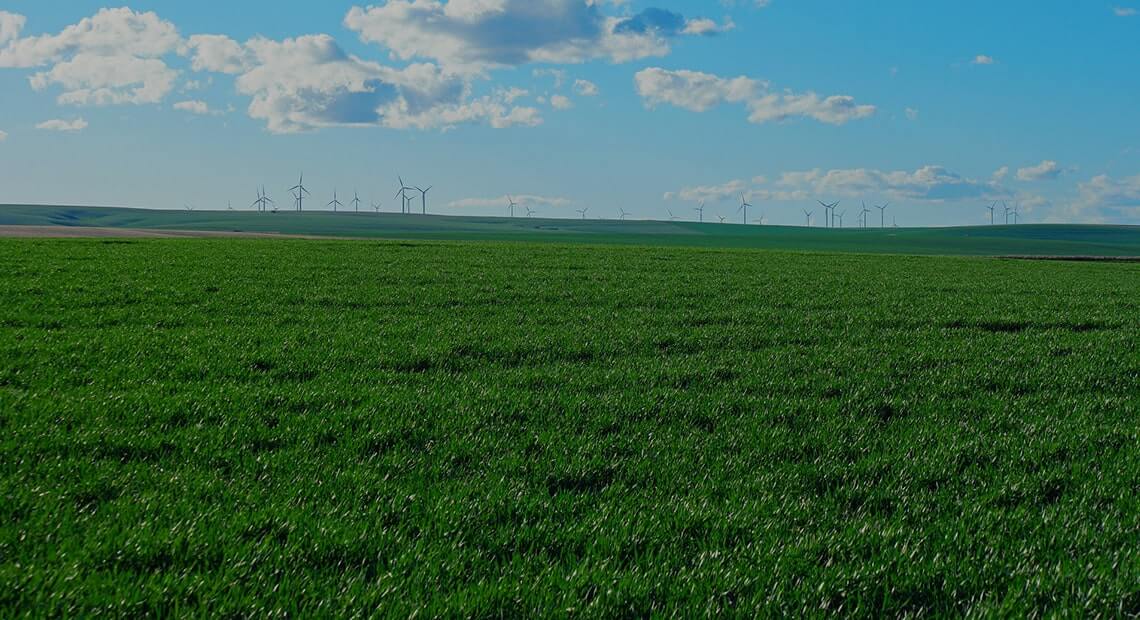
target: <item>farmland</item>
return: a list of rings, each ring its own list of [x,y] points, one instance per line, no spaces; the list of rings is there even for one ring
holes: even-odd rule
[[[0,615],[295,615],[472,616],[736,614],[943,614],[1115,616],[1140,613],[1140,265],[790,252],[768,250],[437,241],[191,240],[0,240]]]
[[[324,211],[261,213],[246,211],[183,211],[89,207],[0,205],[0,226],[47,226],[76,231],[92,227],[113,230],[166,232],[187,231],[416,240],[497,241],[719,248],[740,248],[853,253],[996,256],[1009,255],[1098,256],[1140,256],[1140,226],[1076,225],[967,226],[946,228],[867,228],[825,229],[819,226],[807,227],[701,223],[688,221],[589,219],[426,216],[389,213],[335,213]]]

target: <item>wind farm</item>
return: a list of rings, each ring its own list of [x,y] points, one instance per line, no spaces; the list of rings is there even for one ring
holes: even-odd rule
[[[860,2],[589,0],[372,0],[368,2],[106,3],[21,1],[0,12],[0,618],[1140,618],[1140,136],[1135,119],[1140,90],[1140,3],[1000,3]]]

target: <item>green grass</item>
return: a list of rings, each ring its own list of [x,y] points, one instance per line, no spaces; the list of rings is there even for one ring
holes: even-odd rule
[[[412,215],[283,211],[275,214],[244,211],[183,211],[111,208],[0,205],[0,225],[85,226],[173,230],[264,232],[320,236],[423,240],[511,241],[723,248],[757,248],[799,251],[922,255],[1051,255],[1140,256],[1140,226],[1058,225],[988,226],[946,228],[828,229],[818,228],[705,224],[683,222],[421,216]]]
[[[8,241],[0,249],[0,616],[434,616],[863,615],[1119,616],[1140,614],[1140,265],[781,253],[761,251],[470,243],[252,240]]]

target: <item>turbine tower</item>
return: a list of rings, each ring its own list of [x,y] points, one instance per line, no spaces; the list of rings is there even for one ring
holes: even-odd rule
[[[838,213],[837,218],[838,216],[839,224],[839,228],[843,228],[843,218],[845,214],[846,210],[842,212]]]
[[[868,221],[867,215],[871,212],[866,206],[864,201],[862,204],[862,209],[860,212],[860,216],[862,220],[862,227],[867,229]]]
[[[512,196],[508,195],[508,200],[510,213],[510,217],[515,218],[515,209],[518,205],[518,203],[514,201]]]
[[[817,201],[825,210],[825,227],[829,228],[834,226],[834,209],[840,204],[838,200],[830,205],[821,201]]]
[[[1004,210],[1005,224],[1008,225],[1009,223],[1009,218],[1010,210],[1005,201],[1002,201],[1003,208]]]
[[[811,220],[813,213],[814,212],[803,209],[803,211],[806,217],[806,226],[809,227],[811,226]]]
[[[703,222],[703,216],[705,208],[705,201],[701,201],[699,207],[693,209],[699,213],[699,222]]]
[[[743,211],[744,218],[743,222],[746,226],[748,224],[747,213],[747,209],[752,206],[745,198],[745,196],[742,192],[741,197],[741,205],[739,210]]]
[[[623,209],[619,208],[620,213],[619,220],[624,221],[630,214]]]
[[[335,213],[339,207],[344,205],[337,199],[337,194],[334,188],[334,198],[325,206],[332,206]]]
[[[582,219],[584,220],[586,219],[586,215],[588,211],[588,207],[578,210],[576,210],[576,212],[582,215]]]
[[[311,195],[310,193],[303,184],[303,172],[302,172],[299,179],[299,183],[289,190],[295,195],[297,211],[303,211],[303,200],[306,195]]]
[[[426,189],[422,189],[418,187],[413,188],[421,193],[421,200],[422,214],[426,215],[426,194],[432,190],[434,186],[430,186]]]
[[[876,208],[880,210],[881,220],[881,228],[885,228],[885,210],[889,207],[890,203],[887,203],[881,206],[877,205],[876,204]]]
[[[374,211],[378,214],[379,214],[382,204],[383,203],[371,203],[371,206]]]
[[[257,198],[253,203],[252,206],[256,207],[259,212],[263,212],[268,209],[267,204],[275,204],[274,201],[267,196],[264,186],[262,187],[258,189]]]
[[[360,200],[357,192],[355,190],[354,192],[354,198],[350,203],[354,204],[356,213],[357,212],[359,212],[359,206],[361,201]]]
[[[986,208],[988,209],[991,219],[991,226],[994,225],[994,214],[996,207],[997,202],[996,201],[990,206]]]
[[[415,188],[413,188],[408,186],[403,182],[402,177],[398,175],[398,179],[400,187],[394,197],[401,197],[401,213],[405,214],[409,213],[407,191]]]

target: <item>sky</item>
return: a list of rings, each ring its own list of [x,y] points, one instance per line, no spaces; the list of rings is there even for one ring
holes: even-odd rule
[[[1140,223],[1140,2],[1004,1],[692,0],[380,0],[375,4],[265,0],[230,2],[141,1],[124,6],[89,0],[6,0],[0,10],[0,203],[105,205],[173,209],[249,209],[261,185],[282,209],[294,207],[289,191],[302,172],[312,195],[305,208],[323,210],[335,191],[343,203],[358,193],[364,210],[400,211],[397,176],[411,185],[429,186],[428,211],[448,215],[508,215],[508,195],[540,217],[619,217],[696,219],[703,200],[705,220],[742,222],[741,196],[751,204],[747,223],[788,225],[823,224],[819,201],[840,201],[846,227],[857,225],[863,202],[872,210],[868,223],[907,226],[989,224],[991,203],[1018,208],[1018,222]],[[890,204],[882,220],[872,205]]]

